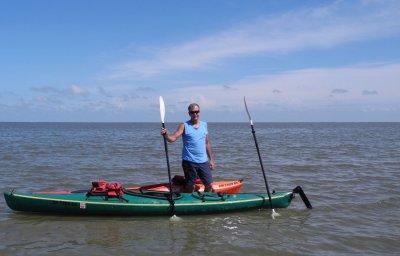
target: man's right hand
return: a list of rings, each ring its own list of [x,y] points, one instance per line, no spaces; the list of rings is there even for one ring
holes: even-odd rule
[[[182,123],[178,126],[177,130],[173,133],[169,134],[166,128],[161,128],[160,134],[165,137],[167,141],[171,143],[177,140],[183,134],[184,130],[184,124]]]

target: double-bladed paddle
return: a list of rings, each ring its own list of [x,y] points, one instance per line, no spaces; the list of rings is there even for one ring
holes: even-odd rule
[[[250,123],[251,128],[257,151],[259,160],[261,167],[266,188],[269,200],[270,206],[272,210],[272,211],[271,215],[274,220],[275,216],[279,216],[279,214],[273,209],[271,196],[267,180],[265,172],[263,165],[262,159],[261,157],[259,148],[255,133],[254,126],[253,122],[248,109],[246,101],[246,99],[244,96],[244,103],[245,107]]]

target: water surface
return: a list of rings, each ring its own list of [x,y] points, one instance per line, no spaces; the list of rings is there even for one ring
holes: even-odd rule
[[[56,216],[13,212],[6,206],[3,196],[0,200],[0,255],[108,255],[112,253],[119,255],[212,255],[264,255],[268,253],[280,255],[400,255],[400,185],[400,123],[256,123],[256,132],[271,189],[279,191],[288,191],[301,184],[315,208],[307,211],[298,197],[288,209],[279,209],[280,217],[272,221],[267,210],[214,215],[184,216],[180,222],[171,222],[168,217],[96,217]],[[48,189],[77,189],[88,188],[91,181],[101,178],[126,184],[147,184],[167,181],[167,173],[162,139],[159,133],[159,124],[153,123],[0,123],[0,191],[6,191],[15,188],[21,191],[30,191]],[[245,123],[209,123],[209,130],[216,157],[217,167],[213,174],[216,179],[245,179],[244,192],[257,192],[266,190],[249,126]],[[169,145],[172,174],[181,174],[180,159],[181,141]],[[167,124],[167,128],[174,130],[177,124]]]

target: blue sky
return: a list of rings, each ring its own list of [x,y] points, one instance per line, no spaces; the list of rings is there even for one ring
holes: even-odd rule
[[[187,118],[186,107],[191,101],[201,104],[202,118],[208,121],[247,121],[243,103],[245,95],[255,122],[340,121],[400,121],[400,2],[372,0],[356,1],[119,1],[44,1],[1,1],[0,9],[0,121],[155,122],[159,121],[158,95],[163,95],[167,106],[167,121],[182,121]]]

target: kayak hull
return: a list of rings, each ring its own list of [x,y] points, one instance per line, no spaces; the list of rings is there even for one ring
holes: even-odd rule
[[[122,216],[131,215],[140,215],[144,216],[153,215],[171,215],[171,206],[169,202],[167,193],[159,193],[155,196],[151,194],[132,193],[123,195],[123,199],[113,198],[105,198],[101,196],[92,196],[87,198],[85,193],[67,194],[38,194],[6,192],[4,196],[7,204],[11,209],[16,211],[58,214],[85,215],[118,215]],[[262,193],[252,194],[235,194],[199,193],[195,192],[193,193],[183,193],[174,199],[175,211],[176,215],[208,214],[250,210],[270,207],[268,196]],[[293,192],[277,192],[272,195],[272,202],[273,208],[285,208],[289,206],[293,196]]]

